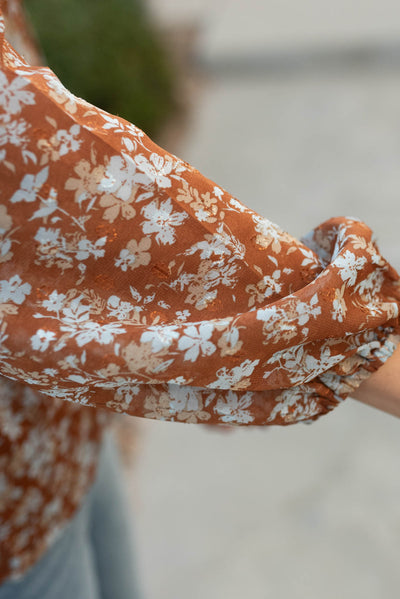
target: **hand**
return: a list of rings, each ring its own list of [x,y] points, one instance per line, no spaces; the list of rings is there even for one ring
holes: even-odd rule
[[[400,418],[400,344],[389,359],[376,371],[369,376],[351,395],[351,397],[361,402]]]

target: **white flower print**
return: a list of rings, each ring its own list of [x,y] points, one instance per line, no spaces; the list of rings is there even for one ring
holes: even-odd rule
[[[153,152],[148,160],[143,154],[136,155],[134,159],[136,163],[139,167],[148,177],[152,181],[162,188],[166,188],[171,187],[171,181],[168,175],[170,175],[173,169],[173,163],[171,159],[167,157],[161,156]]]
[[[112,323],[101,325],[98,322],[86,321],[81,326],[81,330],[76,335],[76,339],[78,346],[82,346],[92,341],[95,341],[103,345],[113,343],[115,335],[122,334],[126,332],[119,323]],[[61,330],[65,330],[61,326]]]
[[[221,200],[224,194],[224,192],[220,187],[216,186],[214,186],[213,191],[214,195],[217,197]]]
[[[154,325],[147,327],[147,331],[145,331],[141,336],[140,343],[146,343],[150,342],[152,345],[152,351],[156,353],[170,346],[174,339],[176,339],[179,337],[179,333],[176,331],[177,327],[173,325],[166,326],[158,325],[160,326]]]
[[[347,249],[343,254],[338,255],[332,263],[336,267],[339,269],[339,273],[343,281],[347,283],[348,287],[354,285],[356,281],[358,271],[362,269],[364,265],[367,261],[367,258],[362,256],[356,257],[354,253]]]
[[[97,341],[100,345],[112,343],[115,335],[124,333],[126,332],[119,323],[110,323],[102,325],[89,319],[90,307],[77,303],[72,309],[66,308],[63,310],[64,316],[61,320],[60,330],[69,333],[75,337],[77,343],[80,347],[92,341]]]
[[[247,392],[239,399],[238,394],[232,391],[229,391],[226,396],[226,400],[219,398],[213,410],[220,416],[222,421],[228,423],[234,423],[247,424],[253,421],[254,417],[248,409],[252,404],[253,396],[253,392]]]
[[[44,80],[45,79],[49,89],[49,95],[58,102],[64,105],[65,109],[72,114],[76,112],[77,108],[77,97],[68,90],[65,87],[60,81],[60,80],[55,77],[53,73],[46,73],[47,72],[43,73]],[[81,99],[78,100],[82,101]]]
[[[119,258],[115,259],[115,266],[126,272],[128,268],[132,267],[135,264],[136,260],[136,256],[127,249],[122,249],[119,254]]]
[[[44,351],[48,349],[50,341],[54,340],[56,338],[56,334],[52,331],[42,329],[38,329],[35,335],[31,336],[31,345],[33,350]]]
[[[55,229],[40,227],[35,235],[34,239],[44,246],[48,246],[52,247],[57,246],[60,242],[60,229]]]
[[[231,198],[229,201],[229,204],[237,211],[243,213],[243,212],[247,212],[250,210],[235,198]]]
[[[298,345],[291,348],[276,352],[267,362],[267,364],[277,362],[285,369],[292,384],[305,383],[331,368],[336,364],[340,362],[346,357],[342,354],[332,355],[329,344],[329,339],[322,347],[319,358],[316,358],[305,351],[304,345]],[[270,371],[263,376],[267,379],[270,375]],[[280,361],[283,360],[284,364]]]
[[[105,170],[105,176],[99,184],[97,190],[115,195],[118,198],[124,201],[128,201],[132,194],[133,188],[139,183],[145,184],[149,182],[141,173],[137,171],[137,167],[133,161],[129,156],[124,154],[112,156]]]
[[[57,290],[54,290],[49,296],[48,300],[43,300],[42,305],[46,310],[51,311],[58,312],[62,309],[66,295],[58,292]]]
[[[80,132],[80,126],[77,124],[75,124],[70,127],[69,131],[63,129],[56,132],[56,137],[61,143],[59,150],[59,155],[61,156],[65,155],[70,152],[74,152],[78,150],[81,145],[82,141],[75,138]]]
[[[321,308],[318,304],[318,296],[316,292],[310,300],[309,303],[298,301],[296,305],[296,310],[299,316],[298,321],[298,325],[302,326],[308,322],[311,316],[315,319],[317,315],[321,314]]]
[[[80,240],[78,244],[78,251],[76,255],[77,260],[86,260],[89,256],[93,256],[95,258],[103,257],[105,252],[103,248],[106,242],[107,237],[102,237],[93,243],[89,240],[85,238]]]
[[[234,264],[227,264],[221,267],[209,269],[205,275],[205,279],[208,283],[206,287],[208,289],[216,286],[223,285],[229,287],[234,287],[237,279],[232,276],[237,270],[238,266]]]
[[[159,243],[166,244],[172,244],[175,240],[175,231],[174,227],[180,226],[187,217],[187,213],[172,211],[173,206],[170,197],[159,204],[158,200],[154,200],[142,208],[142,212],[146,220],[142,225],[142,227],[144,234],[156,233],[156,239]]]
[[[7,280],[0,280],[0,303],[11,301],[17,304],[22,304],[25,300],[26,296],[30,294],[31,290],[31,285],[28,283],[23,283],[19,275],[14,275],[11,279]]]
[[[191,314],[189,310],[185,309],[186,310],[177,310],[175,314],[178,321],[185,322],[189,318]]]
[[[3,108],[5,113],[11,115],[19,113],[22,109],[22,105],[33,105],[35,102],[35,97],[33,92],[28,90],[22,89],[27,86],[29,82],[21,77],[16,77],[9,83],[4,71],[0,71],[0,106]]]
[[[310,392],[308,392],[301,386],[284,390],[276,399],[277,403],[272,410],[268,418],[268,422],[273,422],[278,415],[286,422],[294,422],[298,420],[304,420],[316,415],[319,411],[318,403],[312,397]]]
[[[134,306],[128,302],[121,300],[118,296],[114,295],[108,298],[107,303],[107,307],[109,311],[109,316],[116,318],[119,320],[125,320],[129,318],[131,313],[134,309]]]
[[[192,389],[189,387],[179,387],[171,384],[171,380],[169,387],[171,397],[170,402],[170,410],[171,414],[178,414],[185,411],[196,412],[199,408],[199,401],[194,389]]]
[[[188,360],[192,362],[196,361],[200,353],[203,355],[208,356],[214,353],[217,347],[210,341],[214,328],[214,326],[210,323],[205,322],[200,324],[199,326],[191,325],[184,329],[184,334],[179,339],[178,348],[182,350],[186,350],[184,356],[184,360]]]
[[[67,307],[63,308],[63,323],[75,327],[80,323],[88,320],[90,311],[90,306],[81,303],[84,295],[80,295],[68,303]]]
[[[22,201],[31,202],[36,201],[38,193],[47,179],[49,171],[48,167],[44,167],[43,169],[36,174],[25,174],[20,184],[20,188],[16,191],[10,199],[10,202],[14,203]]]
[[[48,216],[55,212],[59,208],[57,199],[58,193],[56,189],[53,186],[49,191],[48,198],[41,198],[41,202],[39,210],[35,211],[33,215],[31,216],[30,220],[33,220],[35,218],[43,218]]]
[[[368,293],[372,295],[373,292],[377,292],[381,291],[385,276],[385,271],[381,268],[377,268],[370,273],[367,277],[358,284],[355,288],[360,294],[366,294]]]
[[[207,259],[211,258],[213,254],[221,256],[231,256],[231,250],[225,245],[224,240],[222,236],[218,235],[204,234],[204,240],[198,242],[194,244],[189,248],[185,252],[186,255],[193,255],[196,251],[200,251],[200,259]]]
[[[172,379],[171,378],[168,382],[169,385],[184,385],[188,384],[188,380],[184,377],[183,376],[179,376]]]
[[[207,386],[211,388],[228,389],[239,383],[243,378],[248,377],[253,373],[255,367],[261,361],[258,359],[252,361],[248,359],[230,370],[225,367],[220,368],[217,372],[217,379]]]
[[[270,244],[273,252],[278,253],[281,251],[281,242],[283,238],[283,233],[284,233],[280,227],[266,218],[261,216],[257,214],[252,214],[252,219],[255,225],[255,230],[259,232],[260,234],[266,240],[261,240],[261,245],[267,248]]]
[[[17,120],[12,120],[8,122],[6,120],[0,128],[0,146],[4,145],[9,144],[16,146],[21,146],[27,141],[27,137],[23,135],[27,131],[28,126],[25,120],[21,119]]]
[[[41,393],[51,397],[68,401],[75,403],[79,403],[83,405],[87,405],[91,406],[93,405],[90,401],[90,395],[89,397],[90,387],[81,385],[79,387],[73,388],[62,388],[57,386],[50,389],[41,389]]]
[[[142,300],[142,296],[137,289],[132,286],[130,286],[130,290],[132,298],[137,302],[139,302]]]

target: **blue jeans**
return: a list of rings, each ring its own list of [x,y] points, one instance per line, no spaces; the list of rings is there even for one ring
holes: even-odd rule
[[[101,451],[97,477],[79,510],[50,548],[20,581],[8,581],[0,586],[0,599],[139,599],[140,595],[134,570],[133,546],[130,527],[131,519],[119,458],[112,431],[108,430],[105,434],[104,441]]]

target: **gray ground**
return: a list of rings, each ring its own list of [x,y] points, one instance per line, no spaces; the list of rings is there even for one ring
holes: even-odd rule
[[[399,554],[400,550],[400,421],[349,399],[328,416],[313,425],[220,432],[198,426],[138,420],[138,456],[130,478],[141,579],[149,599],[398,599],[400,592]],[[382,251],[396,267],[400,267],[399,219],[400,177],[400,62],[397,50],[397,38],[400,46],[400,4],[390,0],[353,2],[225,0],[218,3],[207,0],[151,0],[155,13],[163,23],[196,21],[201,28],[197,46],[198,59],[210,73],[179,154],[247,204],[298,237],[330,216],[343,215],[362,217],[375,231]]]

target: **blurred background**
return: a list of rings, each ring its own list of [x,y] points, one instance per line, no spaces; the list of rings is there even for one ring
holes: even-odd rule
[[[335,0],[157,0],[98,0],[94,2],[31,0],[27,2],[49,65],[73,92],[138,124],[162,146],[190,162],[245,203],[299,238],[327,218],[340,215],[361,217],[375,232],[383,254],[400,269],[400,4],[392,0]],[[348,399],[332,413],[310,426],[229,430],[122,417],[119,425],[128,478],[137,551],[137,569],[146,598],[154,599],[290,599],[398,599],[400,592],[400,426],[398,420]]]

